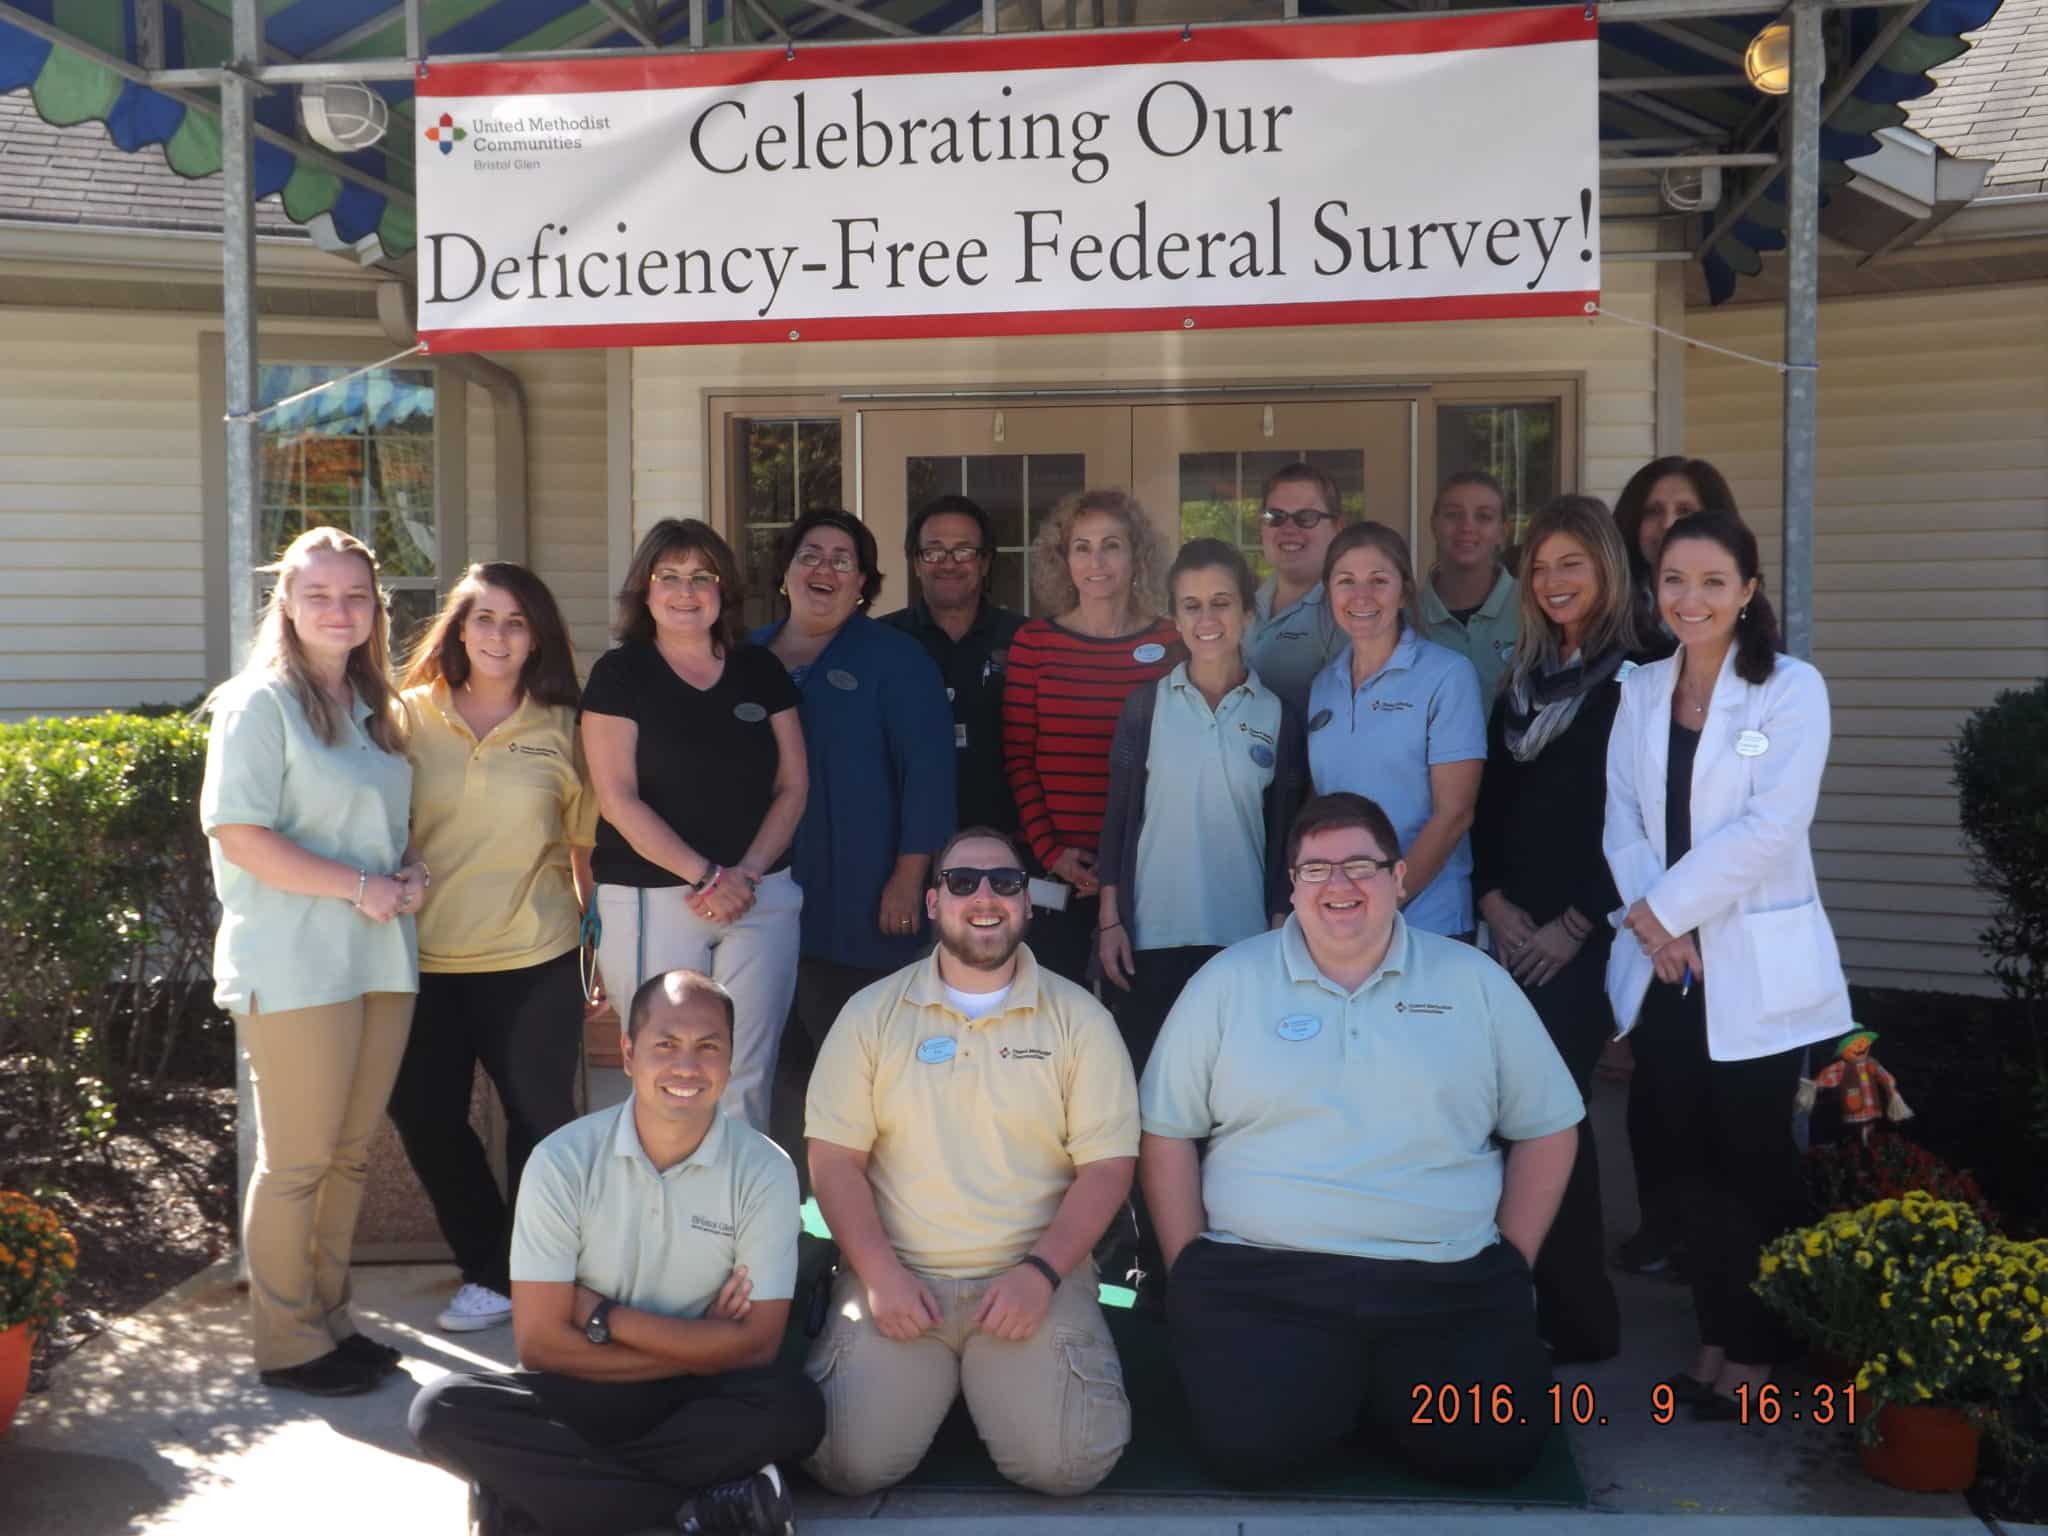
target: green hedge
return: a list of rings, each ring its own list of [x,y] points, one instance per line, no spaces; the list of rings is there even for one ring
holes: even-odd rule
[[[27,1056],[40,1077],[37,1108],[43,1131],[63,1129],[98,1138],[110,1131],[119,1097],[132,1081],[162,1075],[171,1063],[194,996],[205,995],[215,921],[206,845],[196,814],[206,746],[206,726],[188,717],[108,716],[0,724],[0,1056]]]

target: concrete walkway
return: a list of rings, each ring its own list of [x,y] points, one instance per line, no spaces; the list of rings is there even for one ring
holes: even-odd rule
[[[404,1427],[411,1390],[449,1370],[510,1364],[510,1330],[444,1337],[431,1324],[457,1280],[446,1266],[395,1266],[358,1270],[358,1317],[409,1352],[405,1373],[366,1397],[320,1402],[265,1391],[254,1380],[232,1268],[221,1264],[126,1320],[64,1363],[51,1392],[26,1403],[12,1443],[0,1447],[0,1531],[12,1536],[110,1536],[121,1533],[461,1536],[465,1501],[458,1483],[415,1457]],[[1871,1536],[1932,1536],[1984,1530],[1959,1497],[1898,1494],[1862,1476],[1848,1431],[1796,1424],[1748,1428],[1650,1420],[1649,1385],[1681,1357],[1688,1311],[1682,1290],[1650,1280],[1624,1280],[1631,1347],[1628,1358],[1565,1376],[1589,1383],[1608,1422],[1571,1430],[1593,1513],[1477,1505],[1104,1496],[1059,1503],[1026,1493],[909,1491],[846,1502],[805,1489],[800,1504],[805,1536],[880,1536],[907,1530],[976,1536],[1098,1536],[1141,1528],[1177,1536],[1337,1536],[1355,1529],[1405,1536],[1458,1532],[1566,1532],[1601,1523],[1621,1531],[1682,1522],[1689,1536],[1851,1530]]]

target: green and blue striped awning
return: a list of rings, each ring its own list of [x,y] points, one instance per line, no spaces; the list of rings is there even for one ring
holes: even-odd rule
[[[178,175],[203,178],[222,169],[221,131],[208,92],[165,93],[130,80],[95,54],[143,64],[142,0],[7,0],[15,9],[84,46],[78,51],[0,18],[0,93],[28,89],[41,116],[59,126],[99,120],[123,151],[158,150]],[[338,241],[355,247],[374,235],[373,257],[401,258],[416,244],[412,157],[422,141],[413,123],[410,81],[376,85],[394,111],[393,128],[375,149],[340,157],[365,180],[348,180],[319,157],[259,139],[254,152],[256,197],[277,196],[293,221],[329,220]],[[1876,132],[1905,122],[1904,104],[1934,89],[1926,71],[1968,50],[1963,36],[1989,23],[2001,0],[1930,0],[1822,125],[1823,186],[1848,181],[1848,163],[1877,149]],[[518,54],[543,50],[632,47],[637,43],[605,8],[572,0],[423,0],[422,21],[429,54]],[[271,59],[388,59],[404,55],[403,14],[391,0],[264,0],[266,45]],[[1603,23],[1600,32],[1603,76],[1728,75],[1730,62],[1777,13],[1761,9],[1757,14],[1690,21],[1682,27]],[[1608,151],[1625,153],[1630,140],[1671,138],[1677,109],[1703,133],[1733,138],[1755,120],[1764,99],[1744,87],[1659,94],[1654,101],[1603,94],[1600,127]],[[832,11],[798,0],[764,0],[764,7],[793,37],[873,36],[843,9],[851,4],[917,35],[938,36],[976,23],[981,0],[847,0]],[[1785,239],[1784,184],[1779,177],[1701,260],[1710,293],[1719,303]],[[164,68],[213,68],[230,57],[229,0],[153,0],[162,35],[147,50]],[[1832,13],[1843,58],[1856,59],[1881,32],[1891,9],[1867,8]],[[279,134],[297,138],[295,90],[275,88],[257,99],[256,119]],[[670,0],[650,13],[652,34],[666,47],[687,42],[689,0]],[[1366,14],[1401,9],[1382,0],[1303,0],[1304,15]],[[709,42],[737,42],[726,0],[706,0]],[[1777,128],[1767,128],[1754,148],[1777,149]]]

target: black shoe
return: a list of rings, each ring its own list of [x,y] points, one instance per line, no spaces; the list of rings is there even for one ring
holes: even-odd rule
[[[1681,1370],[1665,1378],[1660,1384],[1670,1389],[1674,1402],[1687,1404],[1696,1407],[1718,1396],[1711,1384],[1693,1376],[1689,1372]]]
[[[507,1507],[497,1495],[482,1485],[472,1482],[469,1487],[467,1536],[540,1536],[541,1528],[528,1517]]]
[[[394,1347],[376,1341],[361,1333],[353,1333],[336,1345],[336,1353],[374,1370],[380,1378],[398,1370],[403,1358],[401,1351]]]
[[[338,1348],[316,1359],[291,1368],[259,1371],[259,1378],[264,1386],[295,1391],[315,1396],[334,1397],[356,1395],[370,1391],[378,1384],[380,1377],[376,1370]]]
[[[1704,1422],[1735,1422],[1743,1416],[1743,1411],[1735,1398],[1711,1390],[1704,1399],[1696,1400],[1693,1405],[1693,1413],[1696,1420]]]
[[[771,1463],[747,1477],[708,1488],[685,1502],[675,1515],[676,1527],[687,1536],[793,1536],[795,1526],[792,1500],[779,1470]]]
[[[1615,1266],[1627,1272],[1646,1274],[1657,1274],[1667,1270],[1671,1261],[1671,1246],[1658,1234],[1644,1227],[1619,1245],[1615,1255]]]

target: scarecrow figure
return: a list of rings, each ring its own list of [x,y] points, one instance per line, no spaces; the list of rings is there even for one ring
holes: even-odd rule
[[[1870,1030],[1854,1030],[1838,1042],[1836,1059],[1812,1079],[1801,1079],[1795,1103],[1801,1111],[1811,1111],[1820,1090],[1841,1090],[1841,1117],[1844,1128],[1857,1127],[1866,1146],[1879,1116],[1897,1123],[1914,1114],[1897,1089],[1894,1077],[1869,1052],[1878,1035]]]

